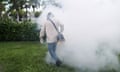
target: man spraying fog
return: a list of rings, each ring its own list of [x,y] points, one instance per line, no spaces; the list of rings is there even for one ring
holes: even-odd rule
[[[56,48],[58,40],[58,37],[60,33],[62,33],[64,28],[62,24],[60,24],[60,22],[55,19],[53,14],[52,14],[50,11],[47,15],[46,21],[44,23],[41,29],[40,34],[40,42],[43,43],[44,41],[43,37],[44,38],[45,35],[46,37],[47,41],[46,39],[47,42],[48,50],[51,56],[55,61],[56,62],[56,66],[60,66],[62,62],[60,60],[56,54]]]

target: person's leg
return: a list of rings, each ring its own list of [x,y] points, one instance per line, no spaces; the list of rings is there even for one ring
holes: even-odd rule
[[[53,50],[56,54],[56,49],[57,43],[55,42],[53,48]]]
[[[48,43],[48,49],[51,56],[55,61],[56,62],[56,66],[60,66],[62,62],[59,60],[55,52],[56,51],[56,47],[57,43]]]
[[[52,58],[56,61],[58,60],[58,58],[55,52],[56,48],[56,43],[48,43],[48,49],[50,54]]]

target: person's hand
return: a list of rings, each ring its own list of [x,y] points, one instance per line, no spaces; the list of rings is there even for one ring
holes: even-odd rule
[[[43,44],[44,43],[43,39],[40,39],[40,43]]]

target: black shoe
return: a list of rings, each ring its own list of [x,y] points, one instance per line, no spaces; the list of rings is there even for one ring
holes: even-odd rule
[[[59,60],[56,61],[56,66],[58,67],[63,63]]]

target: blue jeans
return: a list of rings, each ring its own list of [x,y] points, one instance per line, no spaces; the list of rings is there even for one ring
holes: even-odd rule
[[[56,42],[54,43],[48,43],[48,49],[51,56],[55,61],[59,60],[56,54],[56,47],[57,43]]]

